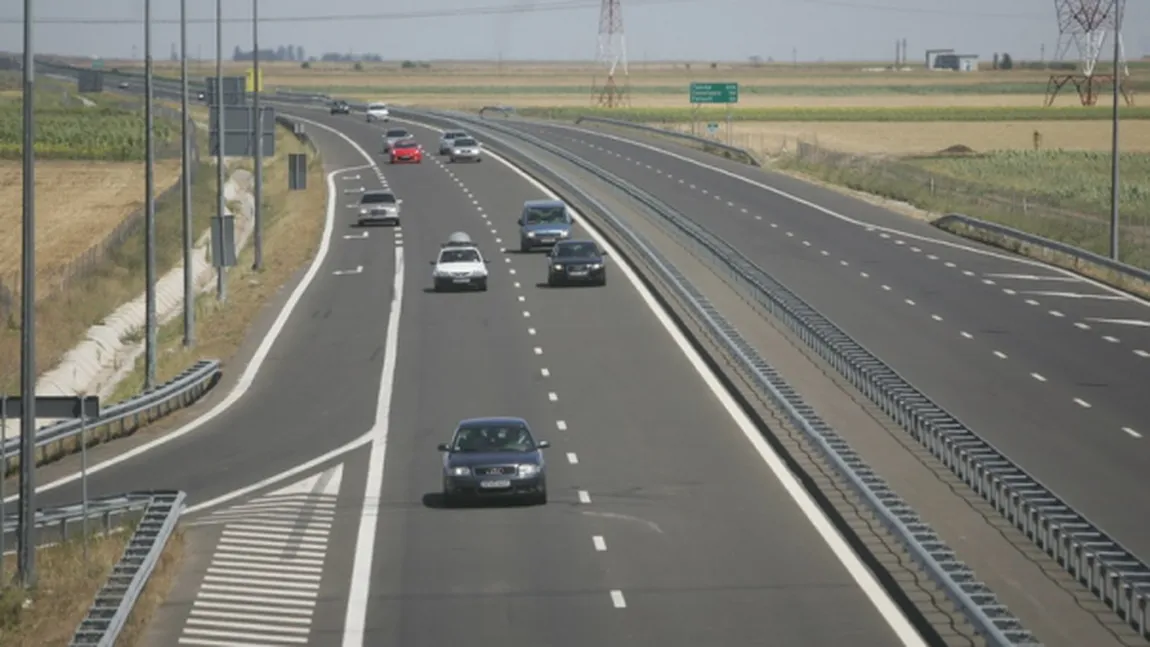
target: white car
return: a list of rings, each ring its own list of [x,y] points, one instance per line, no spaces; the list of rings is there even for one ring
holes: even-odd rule
[[[488,278],[487,261],[476,246],[444,245],[440,250],[437,259],[430,262],[434,267],[432,275],[435,292],[440,292],[456,288],[474,288],[480,291],[486,291]]]
[[[388,122],[390,118],[389,108],[388,108],[387,104],[377,102],[368,104],[366,112],[366,122],[380,121],[384,122]]]
[[[378,224],[387,224],[400,225],[400,206],[403,201],[396,198],[395,194],[390,191],[381,190],[365,191],[359,203],[360,208],[357,220],[357,226],[362,226]]]
[[[440,140],[438,149],[440,155],[446,155],[450,153],[452,148],[452,144],[455,139],[469,136],[464,131],[450,130],[443,134]]]
[[[413,137],[408,131],[402,128],[394,128],[386,131],[383,136],[383,153],[390,153],[392,146],[401,140],[412,139]]]
[[[473,138],[469,136],[453,139],[450,155],[450,162],[465,161],[470,161],[481,162],[481,144]]]

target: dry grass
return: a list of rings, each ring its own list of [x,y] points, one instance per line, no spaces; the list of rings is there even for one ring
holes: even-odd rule
[[[1034,132],[1040,132],[1043,149],[1090,150],[1109,150],[1111,125],[1104,121],[1009,121],[1005,122],[958,122],[942,125],[930,122],[882,123],[860,122],[732,122],[732,144],[769,155],[794,148],[797,139],[816,143],[825,148],[849,153],[898,155],[934,153],[955,145],[965,145],[979,152],[994,150],[1034,150]],[[1125,123],[1121,134],[1123,150],[1130,152],[1150,152],[1150,121],[1130,120]],[[718,134],[725,142],[725,123]]]
[[[321,164],[312,151],[308,150],[283,128],[278,128],[277,158],[267,165],[264,176],[264,268],[261,273],[251,269],[252,253],[249,243],[228,275],[228,301],[221,305],[212,293],[197,299],[196,347],[188,350],[182,346],[182,319],[178,318],[159,331],[158,376],[160,380],[170,379],[196,361],[205,357],[221,358],[226,365],[244,339],[248,328],[264,306],[300,268],[314,256],[323,229],[326,204],[326,189]],[[287,191],[287,153],[306,151],[309,155],[308,188],[304,191]],[[138,392],[143,382],[142,365],[138,364],[135,371],[119,386],[112,400]]]
[[[103,536],[93,536],[88,539],[88,563],[83,560],[83,540],[79,539],[60,545],[40,547],[36,559],[38,581],[29,606],[23,609],[23,592],[13,588],[0,595],[0,645],[45,647],[68,645],[74,631],[87,612],[96,594],[123,553],[130,535],[125,531]],[[14,556],[5,556],[2,571],[8,575],[14,571]]]
[[[36,168],[36,237],[38,294],[43,295],[66,274],[72,262],[103,240],[132,213],[144,205],[144,165],[132,162],[70,161],[38,161]],[[0,238],[0,282],[13,287],[17,285],[21,259],[22,185],[22,169],[19,161],[0,161],[0,232],[8,232]],[[179,178],[180,160],[158,160],[155,166],[155,184],[157,195],[175,184]]]
[[[124,627],[116,643],[116,647],[131,647],[139,642],[145,634],[149,623],[156,612],[167,598],[179,573],[185,549],[185,539],[183,530],[177,527],[162,552],[160,558]]]

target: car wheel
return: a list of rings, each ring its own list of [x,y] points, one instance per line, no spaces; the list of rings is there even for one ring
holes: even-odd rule
[[[546,505],[548,501],[548,495],[545,486],[536,493],[531,497],[531,503],[535,505]]]
[[[519,247],[519,251],[522,253],[528,253],[531,249],[529,245],[526,241],[521,239]]]
[[[482,279],[477,282],[477,289],[482,292],[487,292],[487,279]]]
[[[549,275],[546,284],[550,287],[555,287],[557,283],[557,282],[553,276]]]
[[[598,282],[599,287],[600,286],[605,286],[607,283],[607,278],[605,274]]]
[[[441,495],[441,501],[444,508],[453,508],[458,506],[458,496],[449,492],[449,491],[444,490]]]
[[[453,156],[452,155],[449,159],[450,164],[451,163],[455,163],[457,162],[457,158]]]
[[[440,292],[444,291],[446,286],[443,281],[436,279],[438,280],[434,280],[434,286],[433,288],[435,292]]]
[[[475,161],[477,163],[481,162],[483,160],[480,158],[476,158]]]

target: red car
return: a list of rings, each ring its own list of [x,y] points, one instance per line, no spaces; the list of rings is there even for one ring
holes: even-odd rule
[[[422,147],[414,140],[400,140],[393,145],[390,152],[390,164],[403,163],[421,163],[423,155]]]

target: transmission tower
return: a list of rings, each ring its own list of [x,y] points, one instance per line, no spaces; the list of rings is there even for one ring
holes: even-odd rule
[[[1119,17],[1125,13],[1125,0],[1054,0],[1059,28],[1059,36],[1053,59],[1060,62],[1074,45],[1079,57],[1079,69],[1074,74],[1052,74],[1048,82],[1045,105],[1050,106],[1065,85],[1074,84],[1083,106],[1092,106],[1096,104],[1102,88],[1117,83],[1128,105],[1133,105],[1133,96],[1127,87],[1129,70],[1125,60],[1124,49],[1120,32]],[[1100,74],[1095,70],[1104,50],[1108,36],[1117,39],[1119,51],[1119,68],[1108,74]]]
[[[606,68],[606,79],[603,85],[593,84],[593,99],[598,105],[611,108],[629,105],[629,85],[621,0],[602,0],[598,33],[598,44],[596,60],[597,67]],[[620,69],[623,77],[621,83],[615,76]]]

